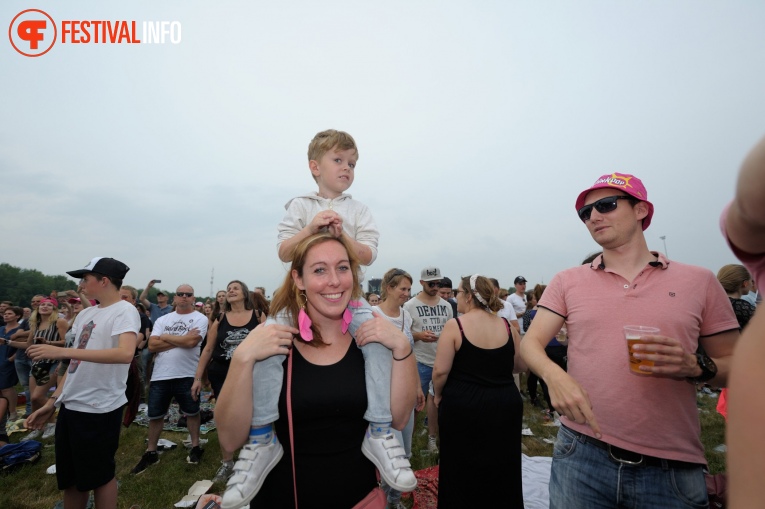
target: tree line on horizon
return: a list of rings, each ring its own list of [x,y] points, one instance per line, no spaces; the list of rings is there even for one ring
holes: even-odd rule
[[[15,306],[28,307],[32,297],[36,295],[50,295],[54,292],[60,295],[69,290],[77,290],[77,283],[68,276],[64,275],[46,275],[36,269],[26,269],[14,266],[7,263],[0,263],[0,301],[11,301]],[[149,300],[156,303],[156,293],[161,290],[168,296],[171,303],[175,293],[154,287],[149,290]],[[142,293],[142,289],[138,289],[138,294]]]

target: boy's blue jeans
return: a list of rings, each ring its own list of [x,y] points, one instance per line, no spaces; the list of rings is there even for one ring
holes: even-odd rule
[[[365,365],[365,376],[368,405],[364,418],[367,422],[384,423],[392,421],[390,398],[392,359],[391,351],[382,344],[374,342],[361,347]],[[274,422],[279,418],[278,403],[283,381],[283,365],[285,354],[273,356],[255,363],[253,369],[253,407],[252,426],[263,426]],[[363,306],[357,308],[349,307],[353,318],[348,330],[353,337],[362,323],[373,318],[372,310],[366,300],[361,299]],[[269,316],[265,325],[273,323],[294,326],[294,321],[287,315],[279,314],[273,318]]]

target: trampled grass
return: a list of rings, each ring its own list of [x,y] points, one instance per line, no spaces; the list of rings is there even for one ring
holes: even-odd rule
[[[203,479],[212,479],[220,464],[217,432],[212,431],[202,437],[208,439],[202,461],[199,465],[186,464],[187,449],[181,444],[186,434],[174,432],[163,432],[162,437],[177,443],[178,447],[161,455],[159,464],[151,467],[138,476],[131,475],[130,470],[135,466],[144,450],[148,427],[134,425],[122,431],[120,446],[116,459],[117,465],[117,478],[120,484],[118,508],[129,509],[135,505],[143,509],[169,509],[183,497],[194,482]],[[0,477],[0,495],[3,509],[52,509],[63,496],[57,489],[55,476],[46,474],[46,469],[54,463],[53,438],[45,440],[42,459],[37,463]],[[698,399],[701,413],[702,440],[706,449],[710,469],[713,473],[725,471],[725,454],[712,450],[724,442],[724,419],[714,410],[718,400],[707,395],[700,395]],[[555,438],[558,428],[542,426],[545,422],[540,410],[525,402],[524,407],[524,427],[530,428],[534,435],[521,437],[526,455],[552,456],[552,445],[543,442],[543,438]],[[422,451],[427,451],[427,433],[422,433],[424,413],[420,413],[417,418],[413,439],[412,465],[416,470],[437,464],[438,456]],[[16,433],[11,438],[12,442],[18,442],[25,435]],[[211,490],[220,492],[224,486],[216,484]],[[405,501],[406,506],[412,505],[410,499]]]

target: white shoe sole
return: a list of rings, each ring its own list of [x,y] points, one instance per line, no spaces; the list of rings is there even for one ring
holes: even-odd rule
[[[362,452],[377,468],[381,476],[389,486],[400,492],[405,493],[412,492],[417,486],[416,478],[413,485],[403,485],[392,479],[388,478],[384,475],[384,469],[370,449],[368,448],[366,440],[362,444]]]
[[[267,466],[262,476],[258,480],[252,493],[246,497],[242,499],[242,501],[234,503],[228,502],[224,499],[222,502],[221,509],[239,509],[248,505],[253,500],[260,490],[266,477],[275,466],[279,462],[283,456],[283,447],[280,447],[277,454]],[[235,470],[232,475],[236,475]],[[228,491],[228,487],[227,485],[226,491]],[[224,496],[225,498],[225,491]]]

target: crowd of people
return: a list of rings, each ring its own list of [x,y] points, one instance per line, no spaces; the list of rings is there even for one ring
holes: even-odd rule
[[[363,501],[370,507],[402,508],[401,493],[414,491],[418,483],[409,462],[415,412],[424,412],[429,451],[440,454],[438,507],[489,506],[502,499],[507,507],[523,507],[520,441],[523,408],[517,373],[529,371],[527,394],[541,408],[535,384],[540,383],[550,417],[560,420],[549,483],[551,508],[630,507],[707,507],[704,451],[700,440],[696,387],[733,385],[729,396],[731,507],[752,507],[765,462],[751,415],[765,417],[756,389],[762,384],[763,320],[756,312],[755,288],[763,284],[765,214],[765,140],[744,163],[736,196],[721,218],[723,232],[743,265],[725,265],[718,273],[678,262],[648,248],[644,234],[655,212],[640,178],[622,173],[605,174],[575,197],[575,211],[601,250],[530,291],[524,276],[515,277],[514,288],[503,289],[497,280],[478,273],[458,278],[456,285],[435,266],[421,268],[417,294],[411,273],[395,267],[385,271],[379,293],[362,294],[362,267],[371,265],[377,256],[379,233],[369,208],[347,195],[359,155],[355,140],[345,132],[329,130],[317,134],[308,147],[309,170],[319,190],[290,200],[278,229],[278,256],[291,267],[269,303],[262,288],[251,291],[243,281],[233,280],[209,302],[197,301],[193,287],[180,283],[171,299],[161,290],[149,301],[154,279],[141,292],[122,284],[129,267],[113,258],[95,258],[83,269],[67,272],[81,284],[66,295],[35,295],[28,310],[8,301],[0,305],[5,325],[0,328],[0,393],[9,403],[3,418],[16,418],[16,384],[21,383],[28,398],[26,439],[55,437],[57,476],[66,509],[84,508],[91,490],[99,508],[116,507],[115,460],[130,365],[139,373],[149,421],[147,448],[131,472],[137,476],[159,462],[157,446],[172,399],[185,417],[192,444],[186,462],[200,464],[204,452],[199,439],[201,390],[208,382],[212,389],[222,462],[215,479],[222,493],[204,498],[226,509],[245,507],[354,507]],[[630,338],[625,326],[655,327],[651,332]],[[732,354],[741,331],[743,356]]]

